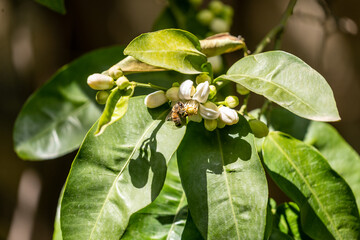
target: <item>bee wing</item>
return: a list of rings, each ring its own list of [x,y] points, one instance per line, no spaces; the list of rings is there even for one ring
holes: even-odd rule
[[[172,119],[172,115],[173,111],[171,110],[166,117],[167,122],[168,121],[171,121]]]

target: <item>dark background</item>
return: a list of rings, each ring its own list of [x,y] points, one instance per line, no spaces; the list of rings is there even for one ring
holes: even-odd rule
[[[75,153],[51,161],[31,162],[20,160],[13,151],[12,130],[15,119],[22,106],[31,93],[45,82],[58,68],[85,53],[101,47],[118,44],[126,44],[141,33],[151,31],[152,24],[162,9],[166,4],[166,0],[106,0],[102,1],[90,0],[85,1],[75,0],[66,1],[67,15],[60,15],[30,0],[0,0],[0,123],[1,127],[0,144],[0,239],[51,239],[58,195],[65,180]],[[307,0],[299,0],[286,28],[282,49],[298,56],[325,76],[333,90],[342,121],[333,124],[347,141],[359,152],[360,148],[360,76],[360,41],[357,29],[360,23],[360,2],[355,0],[342,1],[338,0],[327,1],[329,9],[320,7],[320,3],[325,1]],[[233,6],[235,12],[234,23],[230,33],[245,37],[249,49],[254,50],[256,45],[272,27],[278,23],[288,1],[282,0],[230,0],[224,2]],[[19,195],[19,185],[24,193]],[[12,235],[7,238],[11,227]],[[228,59],[233,60],[233,55]]]

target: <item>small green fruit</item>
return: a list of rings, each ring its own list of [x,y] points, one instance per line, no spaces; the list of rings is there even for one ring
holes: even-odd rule
[[[105,104],[110,94],[109,91],[98,91],[96,95],[96,99],[97,103],[102,104],[102,105]]]
[[[197,15],[197,17],[196,15],[198,21],[203,25],[208,26],[210,24],[214,17],[213,13],[209,10],[205,9],[203,10],[201,10]]]
[[[198,7],[202,4],[203,0],[189,0],[190,4],[191,4],[195,7],[197,8]]]
[[[266,137],[268,135],[269,131],[268,126],[267,128],[266,124],[259,120],[255,119],[250,119],[249,122],[250,127],[255,137],[260,138]]]
[[[211,22],[210,24],[210,28],[213,32],[218,33],[228,32],[230,29],[230,25],[223,19],[219,18],[214,18]]]
[[[204,123],[205,127],[208,131],[214,131],[217,127],[217,120],[215,119],[211,120],[209,119],[204,119]]]
[[[218,0],[214,0],[209,3],[209,9],[214,13],[212,14],[219,15],[223,12],[224,4],[220,1]]]

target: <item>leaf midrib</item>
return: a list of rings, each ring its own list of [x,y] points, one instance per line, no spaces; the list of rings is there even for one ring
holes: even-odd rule
[[[319,111],[315,109],[310,105],[305,102],[295,94],[289,90],[278,84],[273,81],[269,81],[265,78],[258,77],[244,74],[230,74],[227,76],[233,76],[238,77],[236,76],[243,77],[244,77],[256,79],[260,80],[266,83],[272,84],[281,89],[285,92],[297,99],[302,103],[312,110],[316,113],[320,115],[324,115],[323,114],[319,112]],[[226,75],[221,76],[224,77],[225,79],[227,78]],[[251,90],[255,92],[257,92],[253,89],[248,88]],[[233,81],[231,78],[229,80]],[[274,99],[269,99],[272,100]]]
[[[147,53],[153,53],[157,52],[164,53],[162,52],[169,53],[181,53],[183,56],[183,53],[188,53],[190,55],[201,56],[206,58],[206,55],[202,53],[199,51],[193,51],[182,49],[179,49],[175,50],[145,50],[139,51],[135,50],[127,51],[124,53],[130,55],[129,53],[142,53],[140,54]]]
[[[295,164],[288,155],[281,147],[276,141],[277,140],[273,139],[269,134],[269,140],[273,142],[274,144],[285,157],[299,175],[306,185],[315,199],[318,203],[320,207],[325,214],[326,217],[334,230],[334,232],[338,235],[339,239],[343,239],[339,232],[338,231],[328,213],[325,209],[316,193],[314,192],[306,178],[302,175],[301,171],[299,170]]]
[[[155,125],[156,121],[156,120],[160,120],[161,118],[168,110],[164,110],[164,112],[160,114],[159,115],[146,129],[135,145],[133,150],[126,161],[123,167],[118,174],[113,182],[112,186],[110,188],[102,206],[99,213],[95,223],[90,234],[89,239],[92,239],[92,234],[94,233],[94,229],[95,230],[104,209],[106,202],[108,202],[109,197],[110,193],[114,187],[117,181],[124,171],[129,163],[132,157],[135,153],[137,150],[143,139],[149,131]]]
[[[219,130],[217,129],[216,131],[217,135],[217,139],[218,141],[220,154],[222,163],[222,167],[223,169],[224,175],[227,191],[229,197],[230,207],[231,205],[232,216],[235,224],[237,236],[239,240],[240,240],[240,234],[238,228],[238,224],[236,220],[234,207],[233,206],[229,184],[227,176],[227,172],[225,168],[225,165],[223,153],[220,136]]]

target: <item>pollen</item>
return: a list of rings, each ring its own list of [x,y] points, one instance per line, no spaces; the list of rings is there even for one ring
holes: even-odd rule
[[[198,112],[198,108],[199,106],[197,101],[193,100],[188,100],[190,101],[185,102],[185,104],[184,108],[187,113],[189,116],[194,115],[196,115]]]

